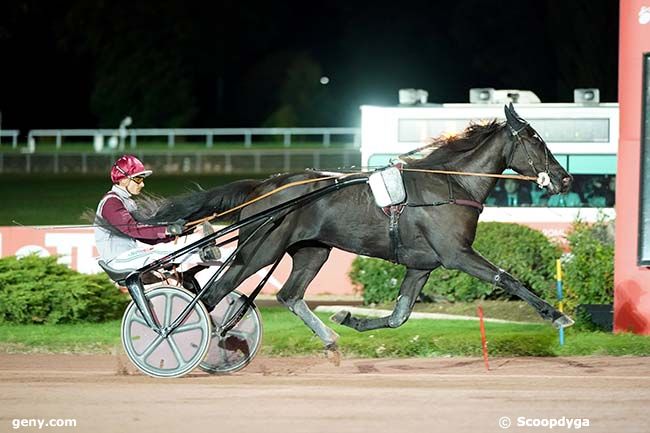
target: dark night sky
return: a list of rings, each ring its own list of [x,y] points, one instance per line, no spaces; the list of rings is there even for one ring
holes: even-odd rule
[[[487,1],[483,0],[429,1],[237,1],[233,0],[205,2],[158,0],[132,1],[111,0],[5,1],[0,6],[0,107],[3,129],[114,127],[125,114],[133,115],[135,127],[337,126],[358,125],[360,104],[397,104],[397,89],[411,86],[428,90],[430,102],[467,102],[470,87],[533,89],[544,102],[572,101],[575,87],[599,87],[602,101],[617,101],[618,0],[585,0]],[[318,83],[322,75],[331,78],[328,85]]]

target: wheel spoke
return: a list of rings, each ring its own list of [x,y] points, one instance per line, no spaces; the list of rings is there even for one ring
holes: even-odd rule
[[[171,322],[171,317],[173,302],[173,293],[166,292],[164,293],[165,299],[164,324],[163,326],[168,326]]]
[[[203,329],[203,325],[202,327],[200,320],[199,322],[195,322],[193,323],[180,326],[174,330],[174,334],[185,332],[197,329]]]
[[[257,321],[255,319],[251,319],[251,318],[247,316],[251,313],[247,313],[247,315],[243,317],[237,324],[233,329],[237,329],[241,332],[249,331],[247,332],[254,332],[256,328]]]
[[[228,354],[228,350],[224,349],[226,348],[219,347],[220,361],[220,365],[227,363],[228,359],[227,360]],[[227,338],[225,337],[219,337],[222,338]]]
[[[146,348],[142,355],[137,356],[137,357],[140,361],[140,362],[144,364],[146,358],[157,348],[158,348],[164,339],[161,335],[157,335],[156,339],[152,342],[150,346]]]
[[[230,316],[230,314],[234,307],[237,303],[237,298],[231,299],[230,295],[230,293],[226,299],[229,303],[229,304],[223,316],[224,320],[224,324],[226,321]]]
[[[145,326],[145,327],[149,328],[149,325],[140,317],[136,315],[133,315],[131,321],[134,322],[138,323]]]
[[[172,334],[168,336],[168,341],[171,348],[176,358],[179,365],[184,366],[185,362],[186,362],[181,353],[175,341],[174,342],[173,334]]]

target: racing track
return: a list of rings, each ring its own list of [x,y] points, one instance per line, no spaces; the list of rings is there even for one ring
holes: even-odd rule
[[[77,419],[77,427],[44,427],[41,431],[168,433],[230,432],[299,433],[323,432],[332,433],[473,432],[504,432],[498,425],[499,417],[509,416],[514,425],[506,431],[575,431],[564,428],[516,427],[517,417],[542,418],[589,418],[590,427],[580,429],[589,432],[650,432],[650,359],[634,357],[538,358],[492,359],[490,372],[486,372],[481,358],[391,359],[345,359],[337,368],[323,358],[268,358],[260,356],[242,372],[229,376],[211,376],[198,372],[179,379],[152,379],[136,373],[124,358],[106,355],[22,355],[0,354],[0,431],[39,431],[35,428],[12,429],[12,420],[18,418]]]

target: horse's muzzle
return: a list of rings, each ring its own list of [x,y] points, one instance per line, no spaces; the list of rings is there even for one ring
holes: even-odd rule
[[[560,178],[562,179],[554,178],[551,182],[546,189],[552,194],[562,194],[568,192],[570,189],[573,179],[571,175],[567,174],[567,176]]]

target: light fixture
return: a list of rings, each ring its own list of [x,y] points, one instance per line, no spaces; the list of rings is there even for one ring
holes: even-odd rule
[[[470,103],[491,103],[494,97],[495,88],[471,88],[469,96],[470,98]]]
[[[399,89],[399,105],[405,105],[426,104],[428,99],[428,94],[427,90],[410,88],[408,89]]]
[[[589,104],[591,103],[596,104],[600,102],[599,93],[599,88],[579,88],[574,90],[574,102],[577,103]]]

